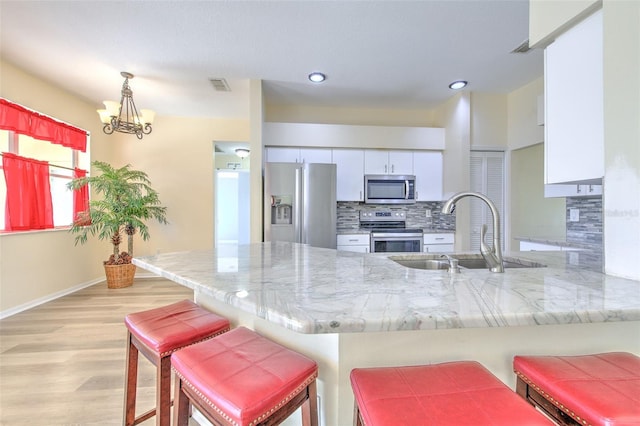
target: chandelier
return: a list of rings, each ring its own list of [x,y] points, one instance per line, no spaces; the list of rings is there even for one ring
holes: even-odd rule
[[[124,71],[120,74],[125,78],[121,92],[121,99],[119,103],[115,101],[104,101],[105,109],[101,109],[97,110],[101,121],[104,124],[103,129],[104,133],[111,134],[115,131],[118,132],[136,135],[138,139],[142,139],[144,134],[151,134],[153,120],[155,116],[155,111],[142,109],[139,113],[135,105],[132,95],[132,91],[128,82],[134,75]]]

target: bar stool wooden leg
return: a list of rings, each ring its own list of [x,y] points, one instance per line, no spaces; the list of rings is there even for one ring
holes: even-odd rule
[[[162,358],[157,368],[156,395],[156,407],[171,407],[172,403],[171,398],[171,366],[170,355]],[[165,410],[161,410],[157,417],[157,424],[166,425],[170,425],[171,419],[170,408]]]
[[[133,426],[135,419],[136,391],[137,389],[137,381],[138,359],[139,354],[138,350],[132,341],[132,337],[130,332],[127,332],[127,339],[128,342],[127,347],[126,361],[125,380],[124,416],[125,422],[125,426]]]
[[[317,426],[318,413],[317,400],[317,390],[316,383],[315,381],[308,385],[308,398],[302,406],[302,412],[303,426]]]

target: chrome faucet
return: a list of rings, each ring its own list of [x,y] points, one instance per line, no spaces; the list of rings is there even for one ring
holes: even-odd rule
[[[491,211],[493,220],[493,247],[489,247],[485,244],[484,240],[487,228],[486,224],[482,224],[480,236],[480,252],[492,272],[502,273],[504,270],[500,238],[500,222],[499,213],[495,205],[489,198],[482,194],[473,192],[460,192],[455,194],[444,203],[442,210],[442,214],[452,214],[456,202],[462,198],[467,197],[477,197],[486,203],[489,207]]]

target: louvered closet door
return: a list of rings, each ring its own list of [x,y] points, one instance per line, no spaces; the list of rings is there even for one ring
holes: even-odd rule
[[[496,206],[500,214],[501,223],[500,226],[502,249],[504,248],[504,153],[491,151],[472,151],[470,162],[471,190],[486,195]],[[485,238],[485,242],[492,247],[493,233],[493,222],[491,212],[484,202],[476,198],[470,198],[471,204],[471,250],[476,251],[480,249],[480,231],[482,224],[487,224],[487,234]]]

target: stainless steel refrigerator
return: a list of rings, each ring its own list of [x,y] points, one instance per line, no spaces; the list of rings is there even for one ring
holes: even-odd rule
[[[264,211],[264,225],[265,241],[286,241],[304,243],[315,247],[336,248],[336,164],[302,163],[265,163]]]

